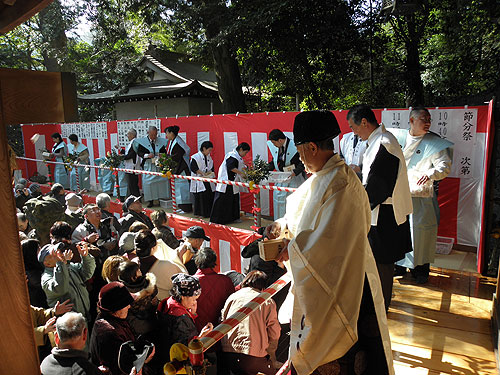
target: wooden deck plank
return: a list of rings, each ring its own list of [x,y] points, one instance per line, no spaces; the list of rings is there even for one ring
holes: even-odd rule
[[[436,373],[447,374],[497,374],[495,362],[486,360],[472,356],[468,356],[450,353],[428,348],[417,347],[403,344],[394,343],[392,344],[395,368],[401,367],[405,368],[410,367],[429,371],[430,370]],[[397,373],[406,374],[406,372],[400,372],[396,371]]]
[[[410,275],[394,279],[393,299],[388,315],[388,321],[393,350],[395,372],[399,375],[462,374],[467,375],[498,374],[491,336],[490,313],[492,306],[492,298],[496,285],[496,279],[481,276],[473,272],[448,270],[432,267],[429,282],[424,285],[416,284]]]

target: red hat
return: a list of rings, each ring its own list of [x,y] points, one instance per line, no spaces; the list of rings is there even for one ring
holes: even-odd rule
[[[111,282],[101,288],[99,295],[98,306],[101,310],[112,312],[115,312],[120,310],[131,304],[134,300],[133,296],[129,292],[123,283],[119,282]]]

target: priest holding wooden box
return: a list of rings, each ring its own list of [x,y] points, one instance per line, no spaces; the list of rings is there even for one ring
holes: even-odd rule
[[[341,132],[336,119],[331,111],[310,111],[297,114],[294,124],[294,141],[306,171],[313,175],[287,198],[286,215],[266,228],[276,238],[287,228],[292,238],[277,259],[284,261],[292,276],[293,284],[291,292],[294,298],[291,328],[290,359],[293,374],[303,375],[328,373],[343,374],[394,374],[391,350],[383,298],[376,266],[367,237],[370,227],[371,215],[368,197],[358,177],[334,151],[333,140]]]

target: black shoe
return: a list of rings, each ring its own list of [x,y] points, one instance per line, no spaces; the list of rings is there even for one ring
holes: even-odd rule
[[[426,284],[428,282],[429,276],[423,275],[419,275],[414,279],[416,279],[416,283],[419,284]]]
[[[154,206],[154,205],[153,201],[150,201],[148,205],[146,206],[149,208],[155,207]]]
[[[403,276],[407,273],[407,269],[406,267],[398,266],[400,265],[395,265],[394,276]]]

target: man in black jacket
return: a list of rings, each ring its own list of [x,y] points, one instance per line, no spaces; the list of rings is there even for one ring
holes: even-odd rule
[[[143,212],[143,208],[140,202],[140,197],[136,196],[128,196],[123,205],[124,211],[127,211],[127,215],[121,218],[120,221],[121,228],[120,231],[120,236],[125,232],[129,231],[130,226],[135,222],[139,221],[147,225],[150,230],[151,230],[155,227],[149,217]]]
[[[137,131],[132,128],[127,133],[127,137],[129,141],[130,141],[125,150],[124,161],[124,167],[127,169],[140,170],[141,158],[137,154],[133,147],[135,140],[137,136]],[[128,186],[128,190],[130,195],[136,196],[140,196],[139,183],[139,175],[132,173],[127,173],[126,175]]]

